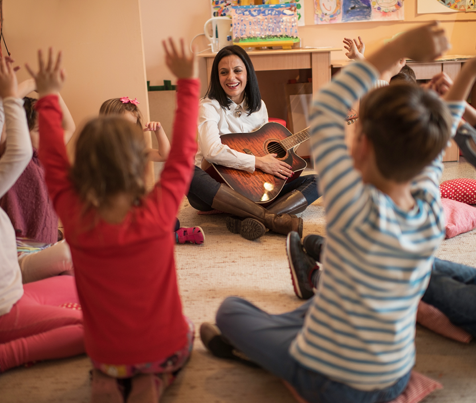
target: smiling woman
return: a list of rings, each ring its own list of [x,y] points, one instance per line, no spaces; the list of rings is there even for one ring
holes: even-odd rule
[[[264,153],[255,156],[248,148],[233,149],[222,142],[222,136],[233,133],[246,133],[255,132],[268,122],[268,115],[265,103],[261,99],[258,83],[253,65],[248,55],[240,46],[226,46],[218,52],[213,63],[208,91],[200,103],[198,130],[198,140],[199,148],[196,156],[194,176],[187,196],[192,207],[200,211],[220,210],[238,217],[227,217],[227,228],[234,233],[240,233],[244,238],[252,240],[258,238],[266,233],[267,229],[283,234],[294,231],[302,234],[302,219],[291,214],[301,212],[318,197],[317,186],[317,176],[311,175],[302,177],[284,185],[278,198],[266,208],[253,202],[246,197],[211,177],[207,168],[212,163],[250,174],[264,172],[286,182],[293,174],[292,166],[274,153]]]

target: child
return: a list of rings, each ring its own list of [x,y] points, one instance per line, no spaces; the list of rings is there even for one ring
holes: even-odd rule
[[[217,329],[211,325],[202,325],[201,334],[204,344],[213,350],[226,347],[225,338],[231,345],[249,358],[289,383],[303,399],[309,402],[385,402],[396,398],[406,387],[414,361],[414,339],[416,306],[427,284],[434,252],[444,237],[444,226],[439,198],[438,179],[441,173],[441,153],[450,136],[452,125],[450,112],[437,96],[410,84],[393,85],[373,90],[363,99],[351,158],[344,141],[344,120],[349,106],[371,88],[381,73],[406,56],[422,61],[432,60],[448,48],[447,40],[437,23],[425,25],[401,35],[364,61],[354,62],[322,89],[313,103],[311,137],[316,169],[320,174],[327,217],[327,243],[324,251],[322,281],[315,297],[293,312],[277,315],[269,315],[247,302],[237,298],[228,298],[217,312]],[[453,117],[458,121],[463,111],[463,102],[449,104]],[[313,274],[297,272],[295,276],[300,282],[308,279]],[[452,101],[464,97],[463,91],[455,91],[448,99]],[[474,64],[465,70],[474,80],[476,69]]]
[[[8,215],[12,223],[18,237],[27,238],[36,242],[52,244],[60,240],[58,229],[58,219],[51,204],[44,179],[44,171],[38,159],[38,128],[37,115],[34,109],[36,99],[25,96],[36,89],[34,80],[30,79],[19,84],[19,96],[24,97],[24,105],[28,126],[33,147],[33,155],[28,165],[16,182],[0,200],[0,205]],[[71,115],[64,101],[60,97],[60,103],[63,113],[64,138],[60,140],[67,143],[75,130],[75,125]]]
[[[106,101],[101,105],[99,114],[104,116],[111,115],[121,115],[132,123],[136,124],[144,131],[153,131],[156,136],[158,144],[158,149],[148,149],[149,157],[150,161],[159,162],[166,161],[170,150],[170,143],[160,122],[150,122],[143,127],[141,114],[137,104],[139,103],[136,99],[132,100],[128,97],[110,99]],[[194,244],[203,244],[205,239],[205,235],[201,227],[180,228],[180,223],[177,218],[174,230],[175,232],[175,240],[177,244],[191,243]]]
[[[0,373],[11,368],[32,361],[67,357],[84,353],[82,315],[80,310],[65,309],[62,305],[76,306],[78,302],[73,276],[60,276],[22,285],[22,276],[17,258],[15,232],[7,215],[0,208]],[[14,184],[31,159],[32,148],[21,100],[18,96],[16,77],[11,66],[11,61],[0,58],[0,97],[3,101],[2,114],[5,108],[6,128],[6,148],[0,160],[0,196],[4,195],[9,188]]]
[[[39,51],[39,72],[35,73],[27,66],[30,73],[35,79],[40,97],[38,102],[40,141],[40,159],[45,168],[47,185],[55,208],[64,225],[66,239],[70,245],[75,269],[76,282],[84,316],[85,348],[93,363],[92,402],[124,402],[123,396],[117,387],[116,378],[132,377],[132,390],[127,402],[157,402],[163,390],[188,360],[193,343],[193,324],[183,316],[177,284],[174,259],[174,241],[171,233],[175,222],[175,217],[192,176],[193,158],[197,149],[195,137],[198,108],[199,85],[196,59],[185,55],[183,40],[179,52],[171,39],[168,46],[164,43],[167,65],[178,79],[177,106],[172,146],[160,180],[149,194],[145,194],[145,171],[148,160],[143,133],[137,126],[120,117],[112,116],[96,118],[85,125],[77,140],[74,164],[70,166],[64,144],[58,140],[63,134],[57,95],[62,87],[64,80],[60,52],[54,64],[51,48],[47,64]]]
[[[344,38],[344,48],[348,51],[345,54],[349,59],[354,60],[365,60],[365,44],[359,35],[358,40],[354,39]],[[406,64],[406,58],[401,58],[398,60],[385,71],[381,73],[380,78],[374,85],[374,88],[377,88],[388,85],[392,78],[397,75],[405,68]]]

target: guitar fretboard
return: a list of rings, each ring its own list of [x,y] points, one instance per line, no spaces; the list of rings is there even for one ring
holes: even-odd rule
[[[288,150],[305,141],[310,138],[309,129],[311,127],[307,127],[307,128],[285,139],[280,142],[283,147],[287,150]]]

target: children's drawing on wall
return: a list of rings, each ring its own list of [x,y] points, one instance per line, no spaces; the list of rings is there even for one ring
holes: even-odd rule
[[[385,21],[404,20],[403,0],[314,0],[315,10],[315,24],[328,24],[349,22],[372,21]]]
[[[476,12],[476,0],[418,0],[417,5],[417,14],[438,13],[443,13],[466,12]]]
[[[262,3],[267,4],[284,4],[295,3],[297,11],[298,25],[298,26],[302,26],[305,25],[304,10],[304,0],[295,0],[291,1],[287,0],[266,0]]]
[[[230,16],[231,11],[231,7],[240,5],[240,0],[212,0],[212,17],[221,17]]]
[[[232,7],[231,17],[233,21],[233,43],[240,44],[251,44],[254,42],[298,42],[297,17],[297,10],[295,4],[284,4],[282,5],[269,5]]]
[[[249,5],[250,1],[236,0],[212,0],[212,17],[226,16],[230,16],[232,7]],[[298,22],[298,25],[301,26],[305,25],[304,10],[304,0],[264,0],[263,3],[265,5],[271,5],[288,4],[292,3],[296,6],[296,10]]]

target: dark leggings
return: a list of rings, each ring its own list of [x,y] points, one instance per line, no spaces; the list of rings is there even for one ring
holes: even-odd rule
[[[192,207],[201,211],[209,211],[213,209],[212,207],[213,201],[221,185],[221,184],[200,168],[195,166],[193,177],[187,197]],[[307,176],[302,176],[285,185],[281,191],[280,196],[288,193],[294,190],[300,191],[306,199],[308,204],[313,203],[319,197],[318,188],[318,179],[317,175],[305,175]]]

